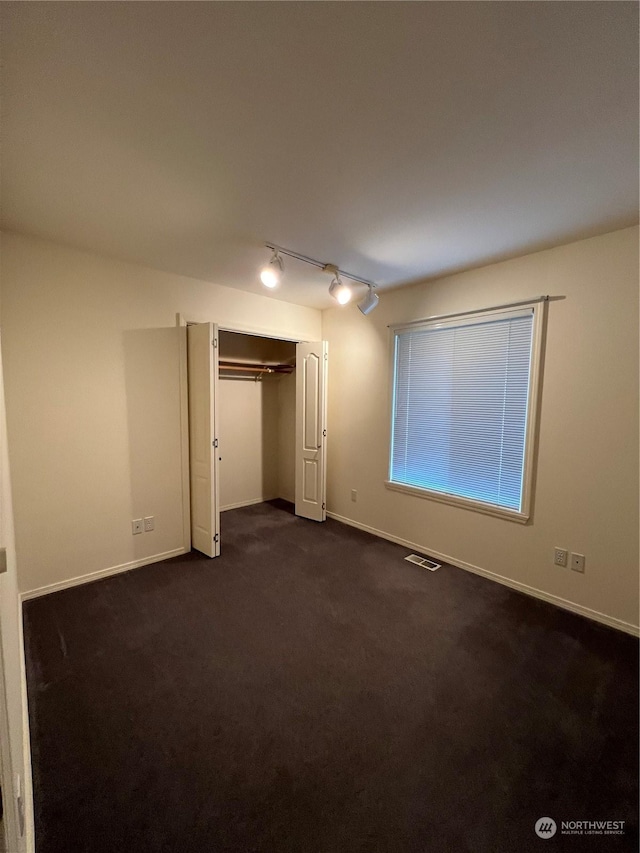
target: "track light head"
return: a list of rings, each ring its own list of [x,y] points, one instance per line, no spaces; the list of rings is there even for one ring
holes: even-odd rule
[[[329,294],[341,305],[347,304],[350,300],[352,295],[350,287],[342,282],[338,274],[336,273],[329,287]]]
[[[357,305],[358,309],[365,315],[367,315],[373,311],[377,306],[379,302],[379,297],[374,291],[373,287],[369,284],[368,288],[368,292],[364,299]]]
[[[260,278],[263,285],[272,289],[276,287],[280,283],[284,269],[284,264],[276,249],[273,249],[273,254],[268,264],[261,269]]]

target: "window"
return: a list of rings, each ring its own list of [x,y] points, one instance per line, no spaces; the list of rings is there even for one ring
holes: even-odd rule
[[[525,522],[529,514],[538,367],[544,302],[508,310],[481,312],[394,327],[394,372],[389,487]]]

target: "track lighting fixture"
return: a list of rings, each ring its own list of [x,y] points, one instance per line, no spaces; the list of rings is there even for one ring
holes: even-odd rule
[[[379,302],[379,296],[374,292],[373,285],[368,285],[368,292],[364,299],[357,305],[358,309],[365,315],[367,315],[373,311],[377,306]]]
[[[374,291],[375,284],[338,268],[335,264],[320,262],[312,258],[270,243],[264,245],[272,251],[272,256],[269,262],[260,272],[260,277],[263,284],[271,289],[279,285],[284,269],[284,264],[281,255],[287,255],[308,264],[315,266],[332,275],[332,279],[329,289],[330,295],[341,305],[347,304],[352,296],[352,290],[350,286],[342,281],[341,275],[350,280],[368,286],[368,293],[358,305],[359,310],[366,315],[375,309],[380,299]]]
[[[347,304],[350,300],[352,295],[351,290],[340,278],[339,274],[336,273],[329,287],[329,294],[341,305]]]
[[[279,255],[277,249],[272,249],[273,254],[268,264],[261,269],[260,276],[263,285],[272,289],[276,287],[280,283],[284,269],[284,265],[282,259]]]

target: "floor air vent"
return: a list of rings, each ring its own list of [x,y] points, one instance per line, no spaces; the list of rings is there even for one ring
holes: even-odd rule
[[[429,559],[420,556],[415,554],[412,554],[404,558],[404,559],[409,562],[417,565],[430,571],[434,571],[441,567],[441,565]]]

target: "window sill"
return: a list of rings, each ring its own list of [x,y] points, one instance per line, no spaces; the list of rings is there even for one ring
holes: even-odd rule
[[[525,524],[529,521],[529,514],[524,512],[506,509],[506,508],[448,494],[428,490],[391,481],[385,481],[386,488],[425,499],[428,499],[507,520]]]

